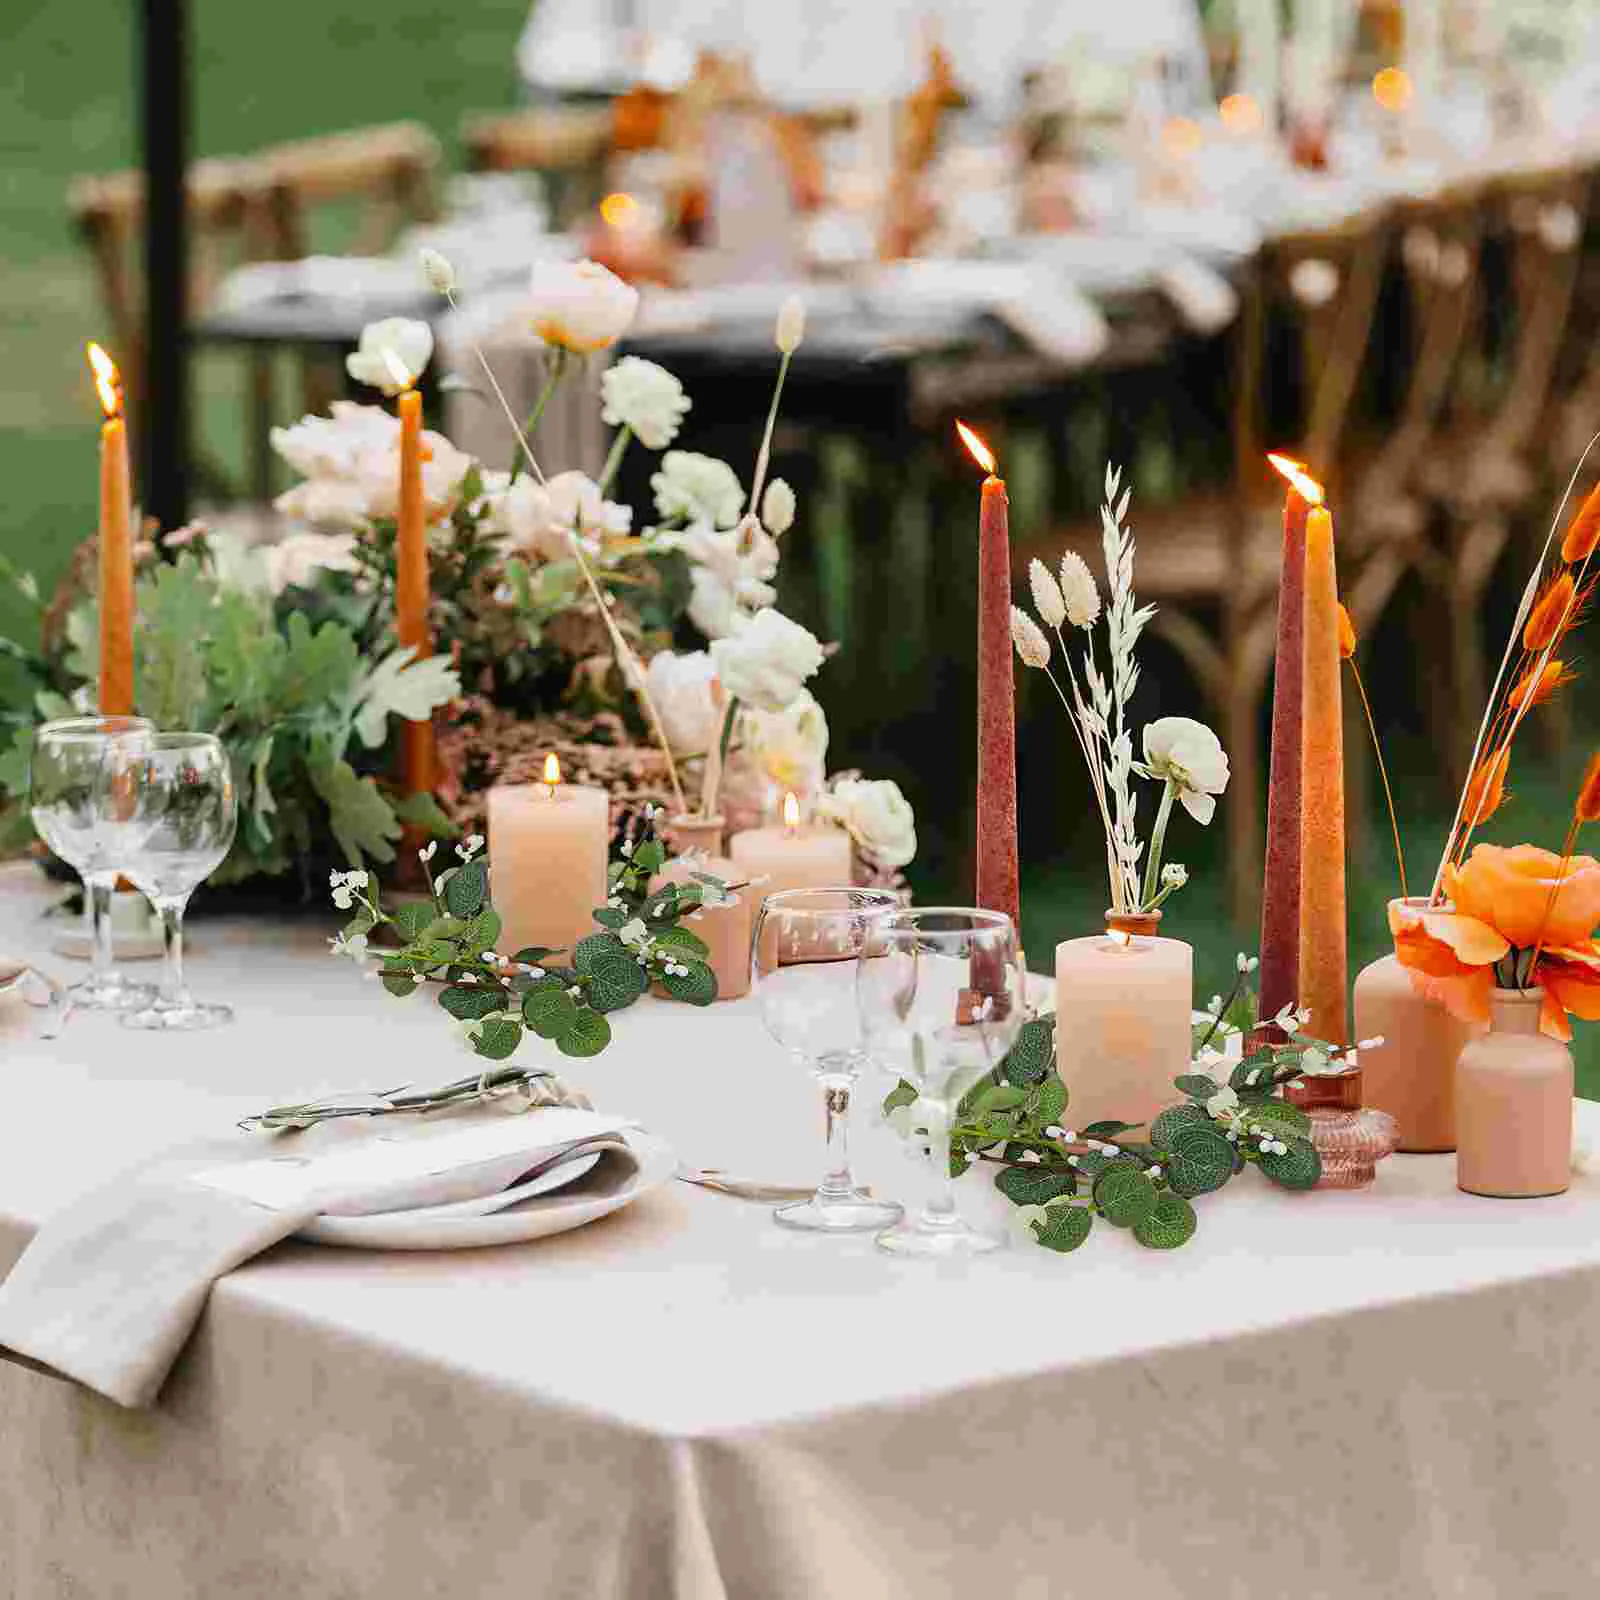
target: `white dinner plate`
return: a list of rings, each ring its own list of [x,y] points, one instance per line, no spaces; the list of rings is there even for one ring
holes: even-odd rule
[[[530,1181],[521,1200],[487,1214],[476,1214],[468,1206],[444,1206],[363,1216],[319,1217],[301,1229],[297,1237],[321,1244],[380,1250],[440,1250],[482,1247],[522,1242],[575,1229],[626,1206],[641,1195],[670,1181],[678,1167],[675,1153],[661,1139],[633,1129],[625,1135],[634,1161],[614,1152],[602,1152],[579,1177],[548,1193],[550,1174]]]

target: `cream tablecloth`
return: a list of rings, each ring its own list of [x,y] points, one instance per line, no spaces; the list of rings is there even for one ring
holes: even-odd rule
[[[44,1376],[0,1363],[0,1595],[7,1600],[473,1596],[721,1600],[986,1594],[1042,1598],[1115,1590],[1136,1598],[1555,1600],[1591,1593],[1600,1563],[1600,1386],[1592,1353],[1600,1320],[1600,1179],[1549,1202],[1497,1203],[1457,1194],[1448,1157],[1395,1158],[1368,1193],[1288,1197],[1250,1178],[1202,1204],[1200,1239],[1167,1257],[1105,1229],[1075,1258],[1021,1248],[938,1268],[881,1257],[866,1239],[812,1239],[777,1230],[762,1208],[679,1185],[585,1231],[533,1245],[452,1256],[368,1256],[290,1243],[226,1279],[156,1411],[137,1415]],[[399,1003],[319,952],[319,935],[262,922],[197,929],[193,980],[239,1007],[231,1032],[161,1040],[85,1016],[46,1044],[17,1012],[0,1013],[0,1272],[49,1212],[120,1164],[271,1102],[361,1084],[456,1075],[462,1059],[445,1018],[422,999]],[[767,1041],[746,1003],[700,1013],[648,1002],[618,1019],[616,1047],[580,1072],[601,1105],[637,1112],[694,1162],[801,1180],[818,1167],[816,1092]],[[0,871],[0,945],[44,955],[35,880]],[[920,1178],[885,1131],[859,1139],[862,1175],[909,1200]],[[993,1201],[976,1180],[963,1187],[974,1210]]]

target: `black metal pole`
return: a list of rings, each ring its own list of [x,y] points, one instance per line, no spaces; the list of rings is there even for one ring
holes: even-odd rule
[[[186,167],[188,124],[188,37],[185,0],[143,0],[143,29],[141,45],[141,107],[146,200],[144,246],[146,308],[143,397],[135,425],[143,435],[142,505],[168,530],[188,521],[190,406],[188,380]]]

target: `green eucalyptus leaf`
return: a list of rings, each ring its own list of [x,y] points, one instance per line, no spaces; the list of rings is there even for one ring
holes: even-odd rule
[[[1179,1194],[1190,1197],[1215,1191],[1225,1185],[1234,1172],[1234,1146],[1208,1123],[1181,1127],[1169,1140],[1163,1165],[1169,1186]]]
[[[1300,1108],[1281,1099],[1272,1098],[1248,1106],[1248,1122],[1265,1128],[1280,1138],[1309,1136],[1312,1126],[1310,1117]]]
[[[1111,1166],[1096,1181],[1093,1193],[1095,1202],[1107,1221],[1118,1227],[1134,1227],[1153,1212],[1157,1198],[1155,1186],[1146,1174],[1131,1165],[1118,1163]]]
[[[524,1030],[521,1024],[512,1018],[498,1016],[484,1022],[473,1038],[473,1047],[477,1054],[492,1060],[504,1060],[514,1053],[521,1042]]]
[[[1032,1114],[1045,1126],[1057,1124],[1064,1113],[1068,1099],[1066,1088],[1060,1079],[1052,1073],[1036,1089]]]
[[[488,891],[488,873],[486,864],[481,858],[465,864],[451,875],[444,891],[445,902],[451,913],[458,917],[469,920],[477,916],[483,907]]]
[[[1270,1088],[1273,1080],[1274,1057],[1271,1051],[1257,1051],[1247,1056],[1234,1066],[1229,1077],[1229,1086],[1239,1092],[1255,1088]]]
[[[1008,1082],[1017,1087],[1027,1088],[1043,1081],[1051,1070],[1054,1060],[1055,1018],[1042,1016],[1024,1023],[1001,1065],[1001,1071]]]
[[[560,980],[547,978],[536,982],[522,997],[522,1012],[527,1025],[543,1039],[556,1039],[570,1027],[578,1012],[578,1007]]]
[[[1113,1139],[1141,1125],[1113,1119],[1089,1123],[1081,1132],[1084,1138],[1107,1140]]]
[[[1095,1215],[1089,1207],[1069,1204],[1057,1204],[1047,1207],[1045,1217],[1032,1220],[1030,1227],[1042,1247],[1063,1253],[1073,1251],[1083,1244],[1090,1234]]]
[[[507,995],[499,986],[452,985],[441,990],[438,997],[440,1005],[451,1015],[459,1020],[476,1020],[506,1009]]]
[[[477,955],[486,950],[492,951],[502,932],[502,919],[491,906],[486,905],[462,930],[460,937],[469,952]]]
[[[510,958],[517,963],[529,965],[542,965],[548,957],[560,953],[559,949],[539,946],[522,947]]]
[[[1172,1191],[1158,1193],[1154,1209],[1133,1227],[1134,1238],[1148,1249],[1166,1250],[1182,1247],[1193,1235],[1197,1225],[1196,1213],[1188,1199]]]
[[[1048,1170],[1038,1165],[1024,1164],[1003,1169],[995,1178],[995,1187],[1015,1205],[1040,1205],[1077,1192],[1076,1174]]]
[[[612,1033],[606,1017],[593,1010],[579,1010],[571,1024],[555,1037],[556,1046],[563,1054],[573,1057],[591,1057],[602,1052],[611,1041]]]
[[[654,934],[656,945],[675,951],[682,951],[703,960],[709,953],[709,947],[704,940],[687,928],[674,925]]]
[[[911,1105],[919,1096],[916,1088],[904,1080],[899,1080],[896,1085],[885,1097],[882,1103],[882,1110],[886,1115],[902,1106]]]
[[[619,930],[630,920],[628,912],[619,908],[609,907],[601,907],[593,911],[592,918],[600,927],[613,931]]]
[[[1322,1168],[1320,1155],[1308,1140],[1297,1138],[1286,1141],[1290,1145],[1287,1154],[1263,1154],[1258,1159],[1259,1168],[1271,1181],[1286,1189],[1301,1191],[1313,1188],[1321,1176]]]
[[[413,980],[410,967],[393,967],[386,964],[381,974],[382,985],[389,993],[398,997],[406,997],[416,992],[418,986]]]
[[[995,1112],[1011,1110],[1022,1105],[1027,1098],[1026,1090],[1007,1084],[1001,1084],[984,1087],[974,1101],[971,1109],[974,1115],[983,1117]]]
[[[403,941],[410,943],[418,939],[435,919],[435,913],[432,904],[426,901],[407,901],[396,906],[391,913],[398,934]]]
[[[664,865],[666,860],[666,849],[659,839],[651,839],[637,848],[631,859],[634,865],[643,872],[654,873]]]
[[[700,961],[690,959],[677,963],[688,968],[685,974],[664,974],[658,980],[671,998],[691,1005],[704,1006],[716,1001],[718,991],[717,980],[710,966]]]
[[[1151,1125],[1151,1135],[1154,1145],[1164,1150],[1170,1147],[1172,1141],[1183,1128],[1194,1126],[1212,1127],[1211,1119],[1202,1107],[1192,1102],[1186,1102],[1168,1107],[1158,1115]]]
[[[648,989],[649,977],[635,955],[611,932],[601,932],[586,937],[574,947],[574,965],[579,972],[589,979],[588,1001],[595,1011],[604,1013],[623,1009],[637,1001]]]
[[[1208,1074],[1192,1074],[1181,1075],[1175,1079],[1175,1086],[1186,1095],[1202,1101],[1208,1099],[1218,1091],[1218,1084]]]

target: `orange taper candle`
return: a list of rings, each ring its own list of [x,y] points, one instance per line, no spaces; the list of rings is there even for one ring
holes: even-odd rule
[[[413,647],[419,657],[432,653],[428,622],[429,580],[425,510],[422,480],[422,396],[413,386],[403,389],[396,403],[401,427],[396,556],[396,622],[399,644]],[[434,785],[435,759],[434,729],[431,721],[407,721],[402,724],[402,784],[407,794],[430,790]]]
[[[116,366],[101,346],[90,342],[87,351],[104,414],[100,444],[100,489],[98,530],[99,710],[102,715],[128,715],[134,711],[132,507],[127,431],[122,411],[120,383]]]
[[[1305,561],[1299,1000],[1311,1012],[1308,1033],[1338,1045],[1348,1043],[1346,881],[1339,615],[1333,521],[1325,506],[1316,506],[1307,515]]]

